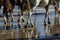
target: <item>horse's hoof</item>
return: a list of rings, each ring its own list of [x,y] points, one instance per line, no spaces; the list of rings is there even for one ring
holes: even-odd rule
[[[10,21],[7,21],[7,23],[10,23]]]
[[[18,28],[21,28],[20,24],[18,24]]]
[[[6,26],[6,30],[9,30],[10,28],[10,26]]]
[[[45,26],[48,24],[44,23],[44,27]]]
[[[24,18],[23,20],[22,18],[22,22],[25,22]]]
[[[12,18],[11,22],[14,22],[14,18]]]
[[[6,22],[3,23],[6,24]]]
[[[19,18],[18,21],[19,22],[20,22]]]
[[[45,21],[44,22],[44,26],[46,26],[47,25]]]
[[[14,22],[14,20],[11,20],[11,22]]]
[[[50,20],[49,22],[48,20],[48,24],[51,24]]]
[[[6,24],[6,21],[4,19],[4,24]]]
[[[30,25],[30,27],[33,27],[34,26],[31,22]]]
[[[17,15],[20,16],[20,14]]]

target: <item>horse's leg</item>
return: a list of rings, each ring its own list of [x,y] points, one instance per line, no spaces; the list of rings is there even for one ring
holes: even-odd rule
[[[4,21],[5,30],[6,28],[8,23],[7,22],[8,16],[7,12],[8,14],[7,9],[4,5],[3,11]]]
[[[54,6],[55,12],[55,23],[54,24],[58,26],[59,26],[59,17],[58,12],[59,10],[57,4],[55,2]]]
[[[31,26],[32,25],[32,22],[31,22],[31,14],[33,13],[31,12],[31,5],[30,5],[30,1],[29,0],[27,0],[27,9],[28,9],[28,20]],[[33,10],[36,9],[37,5],[33,8]],[[29,21],[30,20],[30,21]]]
[[[9,23],[8,12],[7,12],[4,17],[5,23],[6,25],[6,29],[9,29]]]
[[[20,29],[20,15],[21,11],[20,13],[20,7],[18,5],[18,26]]]
[[[24,19],[23,14],[23,10],[21,10],[21,19],[20,17],[21,23],[21,28],[23,28],[23,24],[25,20]]]
[[[32,20],[31,15],[32,13],[30,9],[29,18],[30,21],[29,22],[32,27]]]
[[[48,5],[45,7],[46,11],[44,22],[44,25],[46,25],[46,19],[48,16],[48,24],[52,24],[50,22],[50,18],[49,9],[49,5]]]
[[[47,24],[46,19],[48,16],[48,24],[50,24],[50,23],[49,19],[50,21],[49,13],[49,6],[48,4],[45,8],[46,12],[44,22],[44,31],[46,35],[47,38],[48,35],[46,31],[45,32]]]
[[[14,30],[14,18],[13,14],[13,10],[12,8],[10,12],[12,20],[11,19],[12,22],[12,26]]]
[[[4,23],[5,29],[6,31],[7,23],[7,19],[4,13]]]
[[[12,20],[10,21],[14,22],[13,10],[13,9],[10,11]]]
[[[20,28],[21,27],[22,29],[22,24],[24,21],[23,12],[22,8],[23,10],[23,7],[18,6],[18,27]],[[21,7],[21,12],[20,10]],[[22,21],[21,22],[21,20],[22,20]],[[20,26],[20,24],[21,24],[21,25]]]
[[[7,23],[5,24],[7,25],[6,28],[6,29],[10,29],[9,19],[8,12],[8,10],[6,14],[5,13]]]
[[[47,9],[46,12],[44,21],[44,25],[48,25],[46,23],[47,13]]]
[[[55,13],[55,17],[59,16],[58,15],[58,9],[59,11],[57,4],[54,4]]]

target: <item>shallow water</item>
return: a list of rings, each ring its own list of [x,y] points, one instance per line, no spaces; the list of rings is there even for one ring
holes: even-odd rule
[[[44,37],[45,36],[45,32],[44,32],[44,18],[45,18],[45,11],[39,13],[43,15],[36,15],[36,28],[38,33],[39,32],[41,37]],[[54,24],[54,17],[55,17],[55,15],[53,11],[50,12],[50,21],[52,26]],[[3,22],[3,17],[0,17],[0,30],[4,30],[5,28],[4,26],[2,26],[5,23]],[[17,16],[14,17],[14,21],[15,22],[14,25],[15,25],[14,27],[17,29],[18,27],[17,19],[18,19]],[[14,15],[17,15],[17,12],[18,10],[16,11],[17,8],[14,9]],[[31,16],[32,17],[32,22],[34,22],[34,15]],[[60,16],[59,16],[59,24],[60,24]],[[13,28],[10,26],[10,31]],[[9,23],[12,24],[12,22]],[[48,31],[47,28],[46,31]],[[11,20],[11,17],[10,20]],[[42,13],[43,13],[43,14]]]

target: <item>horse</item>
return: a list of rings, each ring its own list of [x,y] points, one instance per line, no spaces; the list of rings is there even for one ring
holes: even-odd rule
[[[28,13],[29,16],[32,14],[31,11],[33,9],[34,10],[36,9],[36,7],[40,6],[39,7],[44,7],[46,11],[46,14],[45,14],[44,25],[46,25],[46,17],[48,16],[48,24],[52,24],[50,23],[50,17],[49,17],[49,5],[53,5],[55,10],[55,14],[57,14],[58,13],[58,7],[57,6],[56,0],[18,0],[18,5],[20,8],[22,12],[20,13],[23,14],[23,11],[26,11],[26,10],[30,12],[30,14]],[[28,10],[28,6],[30,5],[30,9]],[[30,2],[28,3],[28,2]],[[30,4],[29,4],[30,3]],[[28,5],[28,6],[27,5]]]
[[[46,11],[44,22],[44,25],[46,25],[46,18],[48,15],[48,24],[52,24],[50,22],[50,18],[49,15],[50,17],[49,12],[49,6],[52,5],[53,5],[55,10],[55,14],[58,13],[58,9],[57,4],[55,0],[32,0],[34,1],[30,0],[30,5],[32,9],[35,10],[37,6],[38,7],[44,7]],[[32,6],[33,2],[35,6]],[[32,7],[33,7],[34,8],[32,8]]]
[[[53,5],[55,10],[55,17],[59,16],[58,15],[58,8],[57,1],[55,0],[36,0],[36,4],[34,8],[33,6],[33,10],[35,10],[37,6],[42,7],[44,7],[46,11],[44,22],[45,27],[47,25],[49,25],[47,26],[50,27],[49,26],[51,23],[50,24],[50,19],[49,8],[50,5]],[[47,24],[46,19],[48,16],[48,24]],[[49,31],[50,32],[49,28],[48,29]],[[34,3],[33,1],[32,3]]]
[[[8,12],[12,15],[11,16],[12,20],[11,20],[13,24],[14,19],[13,14],[13,10],[15,5],[15,1],[13,0],[3,0],[3,7],[4,5],[3,10],[4,22],[6,25],[7,28],[9,26],[8,21],[9,23]]]

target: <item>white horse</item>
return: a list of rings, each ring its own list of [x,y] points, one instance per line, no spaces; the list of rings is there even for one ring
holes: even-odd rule
[[[54,9],[55,9],[55,14],[58,13],[58,8],[55,0],[20,0],[20,4],[18,3],[21,9],[22,12],[26,11],[25,12],[28,11],[28,15],[30,15],[28,17],[30,16],[29,20],[31,18],[31,14],[33,13],[31,11],[32,9],[35,10],[36,9],[36,7],[40,6],[39,7],[44,7],[46,9],[45,19],[44,19],[44,24],[46,25],[46,18],[48,16],[48,24],[50,24],[50,16],[48,12],[49,12],[49,5],[51,5],[51,4],[54,5]],[[18,2],[19,2],[19,1]],[[21,4],[21,5],[20,4]],[[22,14],[22,13],[21,14]],[[30,14],[29,14],[30,13]]]
[[[50,19],[49,10],[49,6],[52,5],[54,6],[55,11],[55,15],[58,14],[58,8],[55,0],[28,0],[30,1],[30,5],[31,9],[35,10],[37,6],[42,7],[44,7],[46,11],[44,22],[45,26],[46,24],[46,17],[48,17],[48,24],[50,24]],[[31,11],[30,9],[30,13],[31,15]]]

